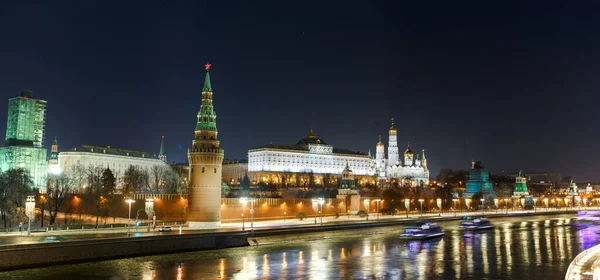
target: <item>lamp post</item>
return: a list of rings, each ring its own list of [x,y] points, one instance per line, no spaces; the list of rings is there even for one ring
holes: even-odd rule
[[[382,200],[380,199],[376,199],[374,200],[376,203],[376,213],[377,211],[376,216],[378,221],[379,219],[379,202]]]
[[[548,211],[549,206],[548,208],[548,198],[544,198],[544,202],[546,206],[546,207]]]
[[[509,198],[505,198],[505,214],[509,213],[508,212],[508,204]]]
[[[284,222],[286,221],[286,212],[285,211],[283,212]]]
[[[318,204],[318,200],[316,199],[312,199],[312,204],[314,212],[314,224],[317,224],[317,218]]]
[[[480,199],[482,208],[482,214],[484,214],[484,200],[486,199],[482,198]]]
[[[494,204],[496,208],[496,213],[498,212],[499,200],[498,198],[494,198]]]
[[[534,214],[537,210],[536,209],[536,206],[538,198],[533,198],[534,204],[533,206],[534,210]]]
[[[250,208],[251,222],[251,229],[253,233],[253,225],[254,209],[254,205],[255,199],[251,199],[249,200],[251,209]]]
[[[31,233],[30,229],[31,225],[31,217],[33,217],[35,212],[35,196],[32,195],[28,195],[26,201],[26,213],[28,217],[28,227],[27,234],[29,237]]]
[[[245,212],[245,205],[247,204],[248,200],[248,198],[246,197],[242,197],[240,198],[240,202],[242,205],[242,215],[241,213],[242,219],[242,230],[245,230]]]
[[[406,216],[408,219],[409,217],[410,201],[410,200],[411,199],[406,198],[405,200]]]
[[[466,198],[465,201],[465,202],[466,209],[467,213],[470,207],[470,205],[471,199],[470,198]]]
[[[438,208],[439,208],[439,215],[437,216],[441,217],[442,207],[442,200],[441,198],[437,198],[436,200]]]
[[[456,211],[457,213],[456,204],[457,199],[452,199],[454,204],[454,214],[455,218],[457,214]]]
[[[423,203],[424,199],[419,199],[418,201],[420,202],[421,212],[421,216],[423,216]]]
[[[125,202],[129,204],[129,208],[128,221],[128,228],[127,235],[130,236],[130,227],[131,211],[131,206],[133,202],[134,204],[135,200],[129,199],[128,198]]]
[[[364,202],[365,207],[367,215],[366,218],[367,222],[368,220],[369,214],[370,208],[369,210],[370,206],[370,199],[365,199]]]
[[[154,198],[147,198],[145,201],[145,211],[147,215],[148,219],[147,226],[147,230],[149,233],[150,229],[150,217],[153,217],[154,215]],[[185,209],[184,207],[184,211],[185,213]],[[187,208],[187,205],[186,206]]]
[[[320,224],[322,225],[323,209],[323,207],[322,207],[325,201],[324,198],[319,198],[317,199],[319,206],[320,220]]]

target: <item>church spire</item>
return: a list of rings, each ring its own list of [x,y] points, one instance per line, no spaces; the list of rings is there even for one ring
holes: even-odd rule
[[[396,128],[394,126],[394,118],[391,118],[391,126],[389,130],[392,131],[396,131]]]
[[[161,142],[159,155],[159,159],[165,162],[166,162],[166,152],[164,146],[164,136],[162,136]]]
[[[208,63],[203,66],[205,66],[206,74],[204,84],[203,91],[212,92],[212,90],[211,86],[209,70],[210,70],[211,64]]]

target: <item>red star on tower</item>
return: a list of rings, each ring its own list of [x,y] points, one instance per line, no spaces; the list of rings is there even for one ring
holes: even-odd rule
[[[205,66],[205,70],[208,71],[210,70],[211,64],[208,63],[203,66]]]

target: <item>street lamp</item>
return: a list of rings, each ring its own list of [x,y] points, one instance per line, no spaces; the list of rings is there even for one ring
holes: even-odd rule
[[[325,201],[324,198],[319,198],[317,199],[319,206],[320,220],[320,224],[322,225],[323,209],[323,207],[322,207]]]
[[[379,202],[382,200],[380,199],[376,199],[374,200],[376,203],[376,213],[377,211],[376,216],[378,221],[379,219]]]
[[[409,217],[410,203],[410,199],[408,198],[405,199],[406,216],[408,219]]]
[[[442,200],[441,198],[437,198],[436,200],[438,208],[439,208],[439,215],[437,215],[441,217],[442,207]]]
[[[368,220],[369,214],[370,208],[369,210],[370,206],[370,199],[366,199],[365,198],[364,203],[366,210],[367,215],[366,217],[367,222]]]
[[[135,200],[129,199],[128,198],[125,202],[129,204],[129,208],[128,223],[128,228],[127,235],[130,236],[130,227],[131,211],[131,204],[135,202]]]
[[[496,209],[496,213],[498,212],[499,200],[498,198],[494,198],[494,202]]]
[[[245,207],[246,203],[247,205],[248,199],[247,197],[242,197],[240,198],[240,202],[242,205],[242,215],[241,213],[242,219],[242,230],[245,230],[245,216],[244,218]]]
[[[456,217],[457,214],[455,213],[457,212],[456,205],[457,199],[452,199],[454,204],[454,216]]]
[[[471,200],[470,198],[466,198],[465,201],[465,203],[467,211],[469,210]]]
[[[418,201],[420,202],[421,212],[421,217],[423,214],[423,203],[424,199],[419,199]]]
[[[544,202],[546,205],[547,211],[549,207],[548,205],[548,201],[549,199],[548,198],[544,198]]]
[[[314,224],[317,224],[317,218],[318,204],[318,200],[316,199],[312,199],[312,204],[314,212]]]
[[[484,200],[486,199],[482,198],[480,199],[482,208],[482,215],[484,212]]]
[[[31,222],[31,218],[34,217],[35,211],[35,196],[31,195],[28,195],[26,201],[26,212],[28,219],[28,236],[30,236],[31,230],[30,232]]]
[[[154,198],[146,198],[145,203],[145,211],[147,215],[147,230],[149,233],[150,229],[150,217],[154,217]],[[185,207],[184,210],[185,212]]]
[[[250,208],[251,220],[251,229],[253,233],[253,225],[254,209],[254,205],[255,199],[251,199],[249,200],[251,209]]]

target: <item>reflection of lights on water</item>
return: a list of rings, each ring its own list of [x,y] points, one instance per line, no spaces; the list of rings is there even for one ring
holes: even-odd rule
[[[345,260],[346,258],[346,254],[345,249],[343,246],[340,250],[340,255],[342,260]]]
[[[536,253],[535,252],[536,265],[541,265],[541,257],[540,238],[540,230],[536,228],[533,232],[534,250]]]
[[[329,249],[328,252],[328,261],[331,261],[329,262],[333,261],[332,253],[332,249]]]
[[[507,224],[507,227],[503,230],[504,236],[503,244],[505,244],[506,260],[506,267],[509,272],[511,271],[512,265],[512,257],[511,246],[512,242],[511,229],[511,224]]]
[[[269,265],[268,256],[269,255],[265,254],[263,256],[262,274],[263,277],[268,277],[269,275]]]
[[[155,279],[156,275],[156,274],[155,270],[151,261],[146,261],[148,262],[145,262],[141,265],[142,277],[143,280],[151,280]]]
[[[182,263],[177,263],[177,274],[176,279],[179,280],[183,279],[183,268]],[[223,278],[223,276],[220,277]]]
[[[225,260],[226,259],[222,258],[220,260],[219,268],[220,272],[220,276],[222,279],[225,278]]]
[[[406,245],[410,252],[415,253],[416,253],[420,252],[421,248],[421,242],[419,241],[408,241]]]
[[[481,235],[480,236],[480,245],[481,243],[480,249],[480,253],[482,256],[483,270],[486,275],[489,271],[488,250],[488,238],[481,238]]]

